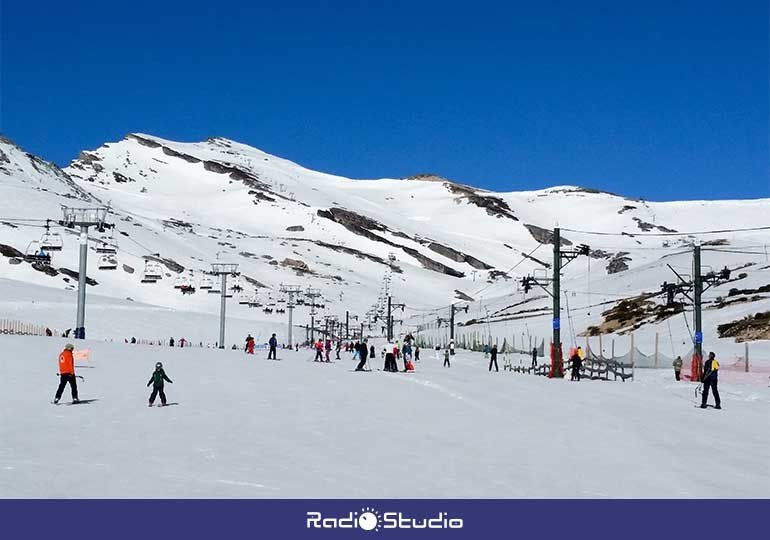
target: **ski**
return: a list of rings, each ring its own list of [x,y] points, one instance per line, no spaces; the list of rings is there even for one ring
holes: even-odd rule
[[[76,402],[74,401],[67,403],[64,404],[66,405],[80,405],[89,404],[98,401],[98,399],[86,399],[84,400],[80,400]]]

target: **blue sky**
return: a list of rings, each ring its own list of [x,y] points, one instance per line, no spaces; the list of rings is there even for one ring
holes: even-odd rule
[[[316,2],[83,1],[69,2],[3,2],[0,14],[0,131],[30,151],[63,165],[80,152],[137,131],[185,142],[223,135],[316,169],[352,177],[398,177],[430,171],[463,182],[497,190],[533,189],[558,184],[578,184],[651,200],[770,197],[768,141],[769,93],[767,1],[523,2],[316,1]]]

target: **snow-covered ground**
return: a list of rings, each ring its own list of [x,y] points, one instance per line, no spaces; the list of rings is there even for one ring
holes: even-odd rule
[[[770,395],[766,384],[721,384],[724,411],[693,407],[694,384],[675,382],[670,370],[638,370],[635,382],[571,382],[503,372],[489,374],[482,354],[459,352],[448,369],[425,350],[414,374],[381,373],[382,360],[372,361],[372,373],[355,373],[349,354],[333,364],[313,364],[310,351],[280,351],[280,362],[266,361],[264,351],[252,357],[240,351],[157,347],[95,341],[77,342],[91,349],[91,359],[77,370],[86,380],[79,384],[81,399],[99,399],[91,404],[73,406],[49,404],[57,383],[56,358],[65,341],[60,338],[1,336],[0,369],[4,375],[0,427],[0,497],[433,497],[770,497]],[[147,408],[147,383],[156,361],[162,361],[173,383],[166,386],[168,398],[179,406]]]

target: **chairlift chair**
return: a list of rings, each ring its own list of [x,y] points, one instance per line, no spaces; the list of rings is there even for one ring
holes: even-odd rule
[[[162,279],[162,271],[159,263],[152,261],[146,260],[145,265],[144,276],[149,279],[157,281]]]
[[[40,242],[36,241],[31,241],[27,247],[25,254],[25,260],[47,265],[51,263],[51,255],[43,249]]]
[[[199,288],[203,290],[208,290],[212,289],[213,285],[213,280],[209,277],[203,277],[201,281],[200,286]]]
[[[118,263],[117,258],[112,254],[105,254],[100,257],[98,264],[98,270],[116,270]]]
[[[57,232],[51,232],[46,224],[46,231],[41,238],[40,243],[40,248],[47,252],[54,251],[61,251],[63,248],[63,241],[61,235]]]
[[[109,235],[105,234],[102,234],[97,244],[96,249],[97,253],[112,254],[117,253],[117,244],[114,238],[114,229]]]

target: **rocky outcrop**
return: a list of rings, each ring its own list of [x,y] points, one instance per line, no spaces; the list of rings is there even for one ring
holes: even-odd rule
[[[159,263],[163,265],[168,269],[178,274],[183,272],[185,269],[185,267],[173,260],[168,258],[164,258],[156,255],[149,255],[142,257],[146,260],[154,261]]]
[[[752,341],[757,340],[766,340],[770,339],[770,311],[766,311],[747,316],[747,317],[727,323],[718,325],[717,330],[720,338],[735,338],[736,342]]]
[[[68,276],[78,281],[79,277],[79,272],[66,268],[59,268],[57,271]],[[90,286],[94,286],[99,285],[97,281],[87,276],[86,277],[86,283]]]
[[[553,245],[554,239],[553,231],[529,224],[524,224],[524,225],[536,241],[540,242],[542,244],[549,244]],[[573,244],[573,242],[569,240],[562,235],[560,235],[560,246],[569,246]]]
[[[445,182],[444,185],[450,192],[459,196],[457,200],[464,200],[486,210],[487,214],[500,218],[507,218],[515,221],[519,220],[513,213],[508,203],[499,197],[479,194],[476,189],[468,186],[451,182]]]
[[[621,251],[615,254],[609,262],[606,269],[608,274],[614,274],[623,271],[628,270],[628,266],[627,262],[632,260],[631,259],[628,252]]]
[[[427,247],[431,250],[457,262],[463,263],[467,263],[474,268],[482,270],[488,270],[494,267],[471,256],[435,242],[430,242]]]
[[[308,265],[304,261],[297,259],[285,258],[280,264],[281,266],[290,268],[294,270],[299,274],[310,273],[311,271]]]

